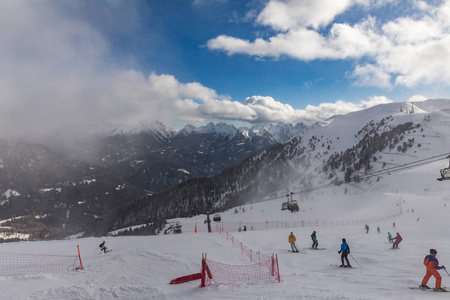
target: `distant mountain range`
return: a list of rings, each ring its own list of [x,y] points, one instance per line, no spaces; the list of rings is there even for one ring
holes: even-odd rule
[[[203,176],[214,176],[226,169],[235,165],[255,153],[273,144],[285,142],[298,135],[307,127],[299,122],[295,127],[291,124],[259,125],[249,128],[240,128],[222,123],[215,124],[211,123],[205,126],[199,127],[188,125],[178,131],[172,129],[158,122],[140,125],[130,129],[115,129],[78,139],[75,147],[59,150],[65,155],[97,165],[109,170],[113,173],[134,185],[152,193],[162,190],[192,178]]]
[[[345,115],[336,116],[302,131],[299,135],[282,144],[275,144],[267,147],[245,159],[240,163],[225,170],[216,176],[193,178],[152,195],[148,195],[128,205],[117,210],[103,219],[100,225],[92,229],[89,234],[103,234],[107,231],[139,224],[148,224],[166,219],[195,216],[199,214],[218,212],[244,204],[267,199],[284,198],[287,193],[292,192],[304,198],[320,197],[320,187],[333,187],[335,193],[359,193],[372,188],[375,183],[381,180],[387,180],[395,170],[387,171],[393,166],[397,166],[431,157],[445,157],[450,154],[450,100],[440,99],[413,103],[395,103],[385,104]],[[440,174],[437,168],[436,177]],[[447,166],[448,160],[443,165]]]
[[[82,232],[86,235],[103,235],[114,229],[146,224],[146,234],[153,234],[161,229],[167,219],[192,216],[209,212],[219,212],[235,206],[271,198],[283,197],[290,192],[306,197],[321,197],[317,187],[333,186],[336,193],[354,193],[372,188],[375,182],[385,180],[382,176],[370,175],[390,167],[450,152],[450,100],[441,99],[412,103],[389,103],[345,115],[336,116],[307,128],[300,123],[296,126],[281,124],[239,128],[222,123],[196,127],[189,125],[178,131],[173,130],[160,123],[143,124],[133,129],[113,129],[75,139],[69,144],[31,144],[24,141],[0,140],[0,240],[35,239],[55,239]]]
[[[217,175],[223,170],[239,163],[244,159],[272,144],[285,141],[297,135],[306,127],[300,123],[295,127],[289,124],[263,125],[248,128],[239,128],[221,123],[198,127],[188,125],[179,131],[172,130],[159,122],[143,124],[128,130],[115,128],[73,139],[70,143],[64,143],[62,139],[57,138],[46,146],[39,144],[31,144],[24,141],[0,140],[0,221],[0,238],[2,234],[8,240],[19,238],[37,239],[61,237],[86,230],[105,215],[122,206],[148,194],[159,191],[196,177]]]
[[[103,215],[125,204],[145,195],[145,191],[132,185],[103,168],[84,162],[63,156],[42,145],[30,144],[20,141],[12,141],[0,140],[0,221],[0,232],[4,239],[14,239],[19,233],[21,238],[34,239],[55,238],[64,237],[68,234],[83,231]]]

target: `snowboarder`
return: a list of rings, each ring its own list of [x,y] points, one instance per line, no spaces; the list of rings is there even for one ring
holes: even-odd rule
[[[392,235],[389,231],[388,233],[388,237],[387,237],[390,243],[392,243],[392,239],[393,239]]]
[[[243,230],[244,232],[248,230],[247,229],[245,225],[244,224]]]
[[[292,249],[292,252],[299,252],[295,244],[296,239],[295,235],[291,232],[288,239]]]
[[[347,243],[345,238],[343,238],[342,241],[341,247],[338,253],[341,254],[341,263],[340,267],[347,267],[351,268],[351,266],[348,259],[348,254],[350,254],[350,249],[348,244]],[[346,266],[344,263],[344,259],[346,260],[347,264]]]
[[[393,244],[392,249],[396,249],[398,248],[398,244],[402,241],[402,238],[398,232],[397,232],[395,237],[393,239]]]
[[[437,258],[435,257],[437,254],[437,250],[433,249],[430,249],[430,254],[425,257],[424,262],[423,262],[426,267],[426,274],[423,279],[421,283],[420,287],[424,289],[430,289],[430,287],[426,285],[431,276],[434,276],[436,280],[435,285],[435,290],[440,291],[444,291],[446,290],[441,287],[441,283],[442,279],[438,271],[437,270],[441,269],[445,270],[445,266],[439,266],[439,262]]]
[[[369,231],[369,227],[367,223],[365,226],[366,233],[370,232]]]
[[[105,245],[105,241],[104,241],[99,245],[100,251],[103,251],[105,253],[108,251],[106,246]]]
[[[317,249],[318,245],[318,241],[316,235],[316,231],[312,231],[314,232],[311,234],[312,242],[313,240],[312,249]]]

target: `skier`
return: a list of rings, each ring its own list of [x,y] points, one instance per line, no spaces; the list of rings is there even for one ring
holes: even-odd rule
[[[369,231],[369,227],[368,224],[365,225],[366,233],[370,232]]]
[[[312,231],[314,232],[311,234],[312,242],[313,240],[312,249],[317,249],[318,245],[318,241],[316,235],[316,231]]]
[[[348,259],[348,254],[350,254],[350,249],[348,244],[347,243],[345,238],[343,238],[342,241],[341,247],[338,253],[341,254],[341,259],[342,265],[341,263],[340,267],[347,267],[351,268],[351,266]],[[344,263],[344,259],[346,260],[347,264],[346,266]]]
[[[424,289],[430,289],[430,287],[426,285],[428,281],[431,276],[434,276],[436,280],[435,285],[435,289],[433,290],[440,291],[444,291],[446,290],[441,287],[441,283],[442,279],[438,271],[437,270],[441,269],[445,270],[445,266],[439,266],[439,262],[437,258],[435,256],[437,255],[437,251],[434,249],[430,249],[430,254],[425,257],[424,262],[423,262],[426,267],[426,274],[423,279],[421,283],[420,287]]]
[[[378,225],[377,228],[378,233],[380,233],[380,227]]]
[[[292,250],[292,252],[299,252],[295,244],[296,238],[292,231],[291,234],[289,236],[288,240],[291,246]]]
[[[392,239],[393,239],[392,235],[389,231],[388,233],[388,239],[390,243],[392,243]]]
[[[104,251],[105,254],[107,251],[107,247],[105,245],[105,241],[104,241],[99,245],[100,251]]]
[[[392,249],[398,249],[398,245],[402,240],[402,238],[398,232],[397,232],[395,237],[393,239],[393,244]]]

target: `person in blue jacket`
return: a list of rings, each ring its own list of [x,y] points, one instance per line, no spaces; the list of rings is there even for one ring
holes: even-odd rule
[[[348,244],[347,243],[345,238],[343,238],[342,241],[341,247],[338,253],[341,254],[341,263],[340,267],[347,267],[351,268],[351,266],[348,259],[348,254],[350,254],[350,249]],[[346,266],[344,263],[344,259],[346,260],[347,264]]]

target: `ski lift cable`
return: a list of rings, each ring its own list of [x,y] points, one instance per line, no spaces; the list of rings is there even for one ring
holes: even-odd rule
[[[393,172],[399,170],[403,170],[405,166],[413,165],[417,164],[417,166],[445,159],[443,158],[438,158],[446,155],[448,155],[448,153],[444,154],[443,154],[435,156],[428,158],[422,159],[417,161],[404,164],[395,166],[387,169],[376,171],[368,174],[374,174],[380,172],[380,173],[384,173],[387,171]],[[434,159],[431,161],[429,160]],[[424,162],[427,161],[429,162]]]
[[[383,170],[375,171],[361,176],[358,180],[382,175],[390,173],[403,171],[403,170],[415,168],[420,166],[438,161],[445,159],[450,158],[450,153],[446,153],[437,155],[427,158],[400,165]],[[348,181],[342,180],[336,181],[326,184],[294,192],[290,192],[290,195],[301,194],[307,193],[323,189],[342,184],[356,181],[356,178],[353,178]],[[262,199],[261,202],[266,201],[274,200],[286,197],[286,195],[282,196],[279,196]],[[201,215],[199,217],[191,220],[183,224],[191,223],[201,218]]]
[[[446,159],[450,157],[450,153],[445,153],[416,161],[404,164],[400,166],[396,166],[388,169],[377,171],[372,172],[360,177],[359,179],[362,179],[381,175],[386,174],[390,172],[399,172],[403,170],[414,168],[419,166],[435,162],[441,160]],[[345,180],[341,180],[337,181],[327,184],[295,192],[292,194],[301,194],[323,189],[331,187],[337,185],[350,182],[356,181],[356,177],[347,182]],[[276,197],[268,200],[278,199],[282,197]],[[441,157],[446,156],[443,158]]]
[[[443,160],[443,158],[437,158],[437,156],[426,159],[417,161],[402,165],[403,166],[394,167],[389,169],[377,171],[362,176],[362,177],[366,177],[377,176],[381,174],[385,174],[389,172],[396,172],[421,166],[427,164],[435,162],[441,160]]]

